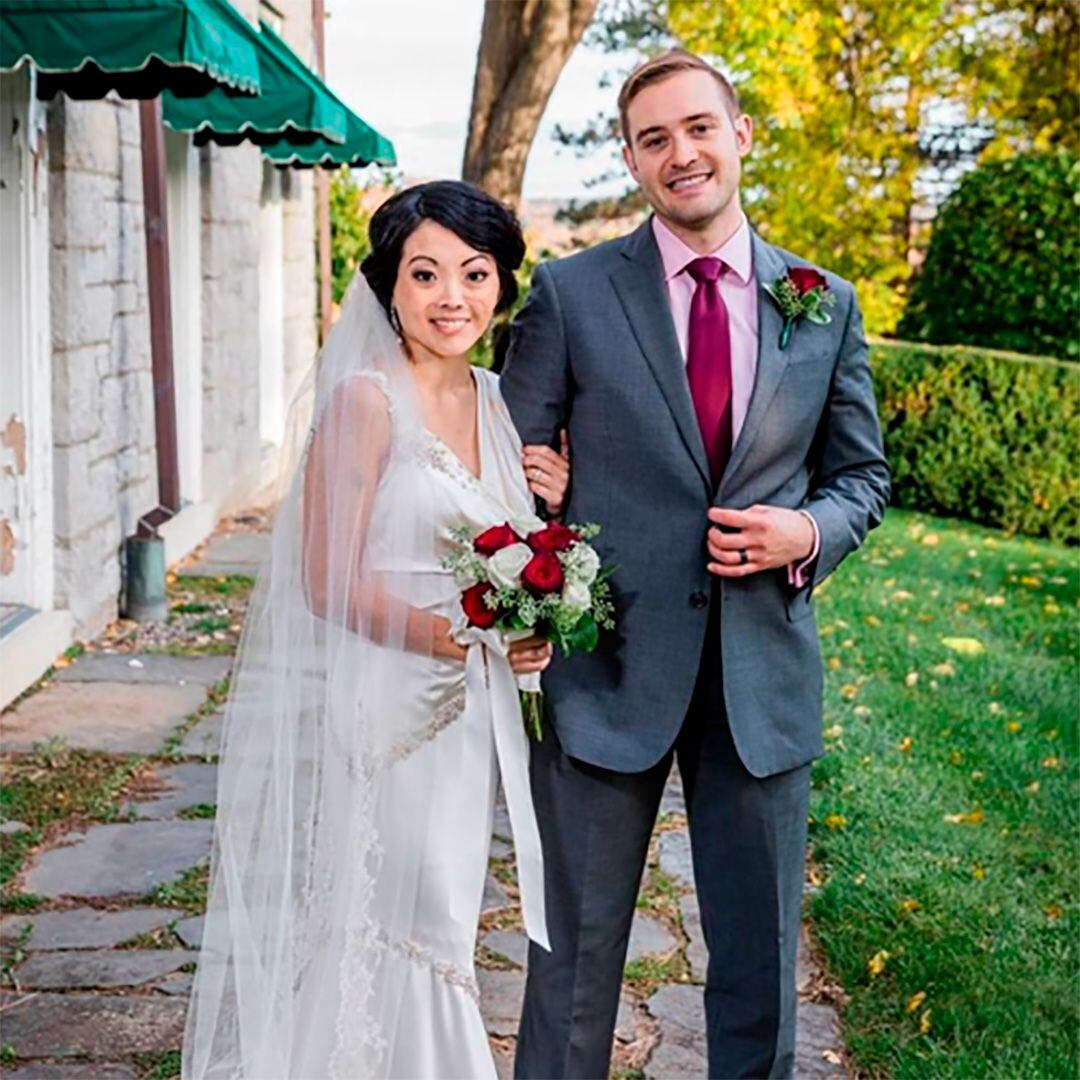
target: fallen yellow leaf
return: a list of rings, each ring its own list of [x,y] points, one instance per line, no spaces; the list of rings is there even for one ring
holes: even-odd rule
[[[906,1013],[910,1015],[917,1011],[925,1001],[928,994],[924,991],[920,991],[911,996],[906,1004],[905,1009]]]
[[[972,875],[974,879],[979,880],[985,879],[987,872],[985,868],[978,864],[975,864],[972,869]]]
[[[845,816],[837,813],[830,813],[824,819],[824,823],[828,829],[832,831],[841,830],[846,826],[847,820]]]
[[[862,705],[856,705],[853,710],[854,715],[861,718],[871,715],[872,711],[868,706]]]
[[[836,1051],[829,1049],[824,1049],[821,1054],[823,1060],[832,1065],[839,1066],[842,1064],[842,1058]]]
[[[918,900],[909,897],[904,899],[901,903],[901,909],[907,912],[912,912],[919,909],[922,906]]]
[[[1020,722],[1015,720],[1011,720],[1005,724],[1007,732],[1014,733],[1020,731],[1022,726]]]
[[[839,724],[835,724],[824,731],[825,737],[837,739],[841,737],[843,733],[843,727]]]
[[[932,674],[941,677],[949,677],[955,675],[955,667],[951,662],[947,661],[933,666],[930,670]]]
[[[1050,905],[1045,909],[1045,913],[1048,919],[1053,920],[1059,919],[1063,913],[1063,909],[1057,905]]]
[[[1038,589],[1041,585],[1041,580],[1037,577],[1029,575],[1025,575],[1020,578],[1020,583],[1029,588]]]
[[[981,808],[977,808],[969,812],[963,812],[943,815],[943,822],[954,824],[980,824],[984,819],[984,813]]]
[[[1055,770],[1060,768],[1061,764],[1060,759],[1055,756],[1048,756],[1042,760],[1042,766],[1047,769]]]
[[[1026,785],[1025,790],[1031,794],[1037,794],[1040,788],[1040,783],[1037,779]]]
[[[928,1034],[931,1029],[931,1014],[932,1010],[928,1009],[921,1015],[919,1029],[921,1034]]]
[[[847,684],[842,686],[840,692],[842,697],[846,700],[851,700],[855,698],[859,692],[857,686],[853,684]]]
[[[916,671],[910,671],[905,677],[905,685],[909,688],[916,686],[919,680],[919,673]]]
[[[973,770],[971,774],[971,779],[977,782],[982,781],[985,777],[985,773],[980,770]]]
[[[901,589],[896,591],[892,594],[892,599],[895,601],[902,602],[914,599],[914,594],[906,590]]]
[[[988,702],[988,711],[993,715],[999,715],[1003,710],[999,702],[995,701]]]
[[[982,642],[975,638],[969,637],[943,637],[940,642],[951,650],[964,655],[978,655],[984,653],[986,649]]]
[[[913,745],[913,738],[909,735],[905,735],[897,746],[902,752],[906,753],[910,751]]]
[[[827,668],[830,670],[837,670],[843,665],[840,657],[834,656],[827,659]]]
[[[864,872],[860,872],[854,876],[853,881],[855,885],[860,886],[864,884],[867,880],[867,876]]]
[[[953,750],[950,755],[950,760],[952,764],[957,765],[961,764],[963,760],[963,753],[957,750]]]
[[[938,546],[940,539],[938,535],[934,533],[927,533],[922,538],[922,543],[927,546]]]
[[[991,606],[1004,606],[1006,599],[1004,595],[995,595],[987,596],[984,600],[984,604]]]
[[[879,618],[872,614],[867,616],[864,621],[869,626],[875,628],[880,627],[881,621]]]
[[[1061,609],[1054,601],[1047,601],[1043,607],[1044,614],[1051,615],[1055,615],[1060,614]]]
[[[875,977],[881,974],[885,967],[887,962],[891,955],[888,950],[879,950],[868,962],[868,970],[871,977]]]

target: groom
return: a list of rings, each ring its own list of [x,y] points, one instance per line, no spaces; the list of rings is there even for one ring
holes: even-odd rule
[[[821,754],[822,673],[811,593],[883,518],[889,487],[862,326],[851,283],[828,273],[821,278],[834,301],[828,326],[799,318],[783,347],[784,317],[767,288],[805,262],[754,234],[739,205],[740,161],[751,149],[752,126],[729,83],[701,58],[675,50],[637,68],[619,95],[626,162],[655,214],[631,235],[537,269],[527,305],[515,324],[502,390],[524,442],[556,444],[560,427],[569,428],[573,479],[566,519],[602,525],[598,548],[614,573],[618,626],[593,653],[555,662],[544,681],[552,724],[533,750],[532,781],[544,847],[551,954],[531,947],[515,1071],[522,1078],[607,1077],[627,943],[652,828],[673,756],[678,762],[685,791],[696,885],[709,957],[705,991],[710,1077],[790,1077],[794,1061],[795,976],[811,761]],[[792,275],[797,286],[818,280],[812,272]]]

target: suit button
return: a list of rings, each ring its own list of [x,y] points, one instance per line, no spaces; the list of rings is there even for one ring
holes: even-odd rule
[[[697,591],[690,595],[689,600],[690,606],[695,609],[702,609],[706,607],[709,601],[705,592]]]

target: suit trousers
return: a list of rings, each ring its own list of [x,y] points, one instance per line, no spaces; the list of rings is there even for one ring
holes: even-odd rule
[[[809,793],[810,764],[776,775],[757,779],[744,768],[734,744],[724,708],[720,644],[719,587],[711,599],[710,623],[691,707],[674,745],[655,766],[641,773],[619,773],[566,756],[550,724],[532,749],[531,778],[544,851],[547,916],[552,952],[530,945],[524,1006],[514,1073],[520,1079],[607,1078],[627,945],[652,830],[673,757],[677,757],[685,794],[698,903],[709,957],[704,991],[710,1078],[790,1077],[794,1066],[796,992],[795,961],[799,931]]]

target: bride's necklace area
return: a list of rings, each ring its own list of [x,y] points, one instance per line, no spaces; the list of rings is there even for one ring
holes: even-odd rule
[[[462,408],[459,394],[455,389],[447,393],[443,399],[437,400],[432,392],[424,388],[422,380],[414,378],[421,407],[422,418],[426,431],[444,447],[474,479],[479,479],[481,471],[479,426],[480,412],[480,389],[470,366],[468,370],[471,387],[468,404]],[[472,436],[466,441],[460,437],[466,432]],[[432,417],[438,418],[439,424],[432,423]],[[453,407],[446,407],[452,401]]]

